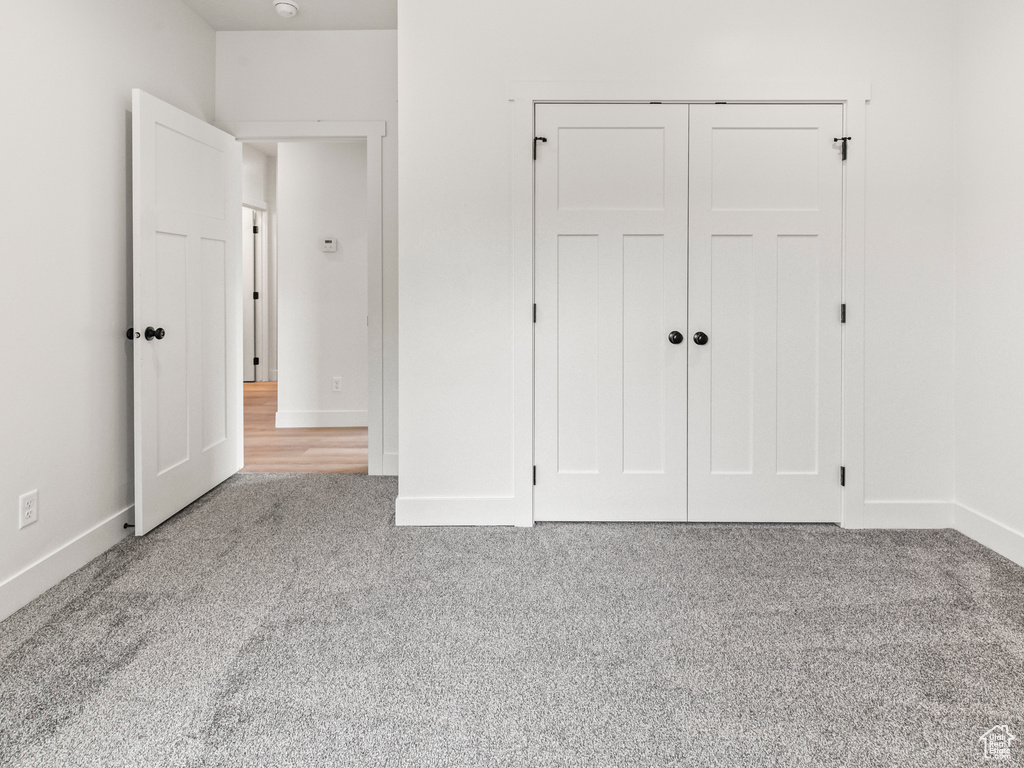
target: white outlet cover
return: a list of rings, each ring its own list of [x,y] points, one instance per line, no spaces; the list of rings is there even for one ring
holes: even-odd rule
[[[24,494],[19,497],[19,529],[34,523],[38,520],[38,490],[34,490]]]
[[[342,377],[333,377],[332,382],[332,391],[338,392],[342,390]]]

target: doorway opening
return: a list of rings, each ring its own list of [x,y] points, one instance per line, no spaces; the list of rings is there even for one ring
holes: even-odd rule
[[[328,142],[243,142],[243,365],[245,472],[368,473],[367,205],[366,140]]]

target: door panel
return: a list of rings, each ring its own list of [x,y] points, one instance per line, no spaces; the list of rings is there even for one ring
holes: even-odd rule
[[[133,93],[133,218],[134,328],[138,334],[134,347],[135,467],[135,533],[143,535],[242,467],[241,370],[241,274],[240,265],[241,151],[233,137],[136,89]],[[146,327],[163,328],[164,338],[145,338]]]
[[[667,341],[671,330],[686,331],[686,249],[687,107],[683,105],[537,105],[537,131],[549,141],[538,146],[536,169],[536,458],[535,520],[683,520],[686,514],[686,348]]]
[[[690,127],[689,308],[690,332],[705,331],[710,339],[703,347],[689,340],[689,520],[754,521],[838,521],[840,517],[841,410],[842,166],[839,149],[832,139],[842,135],[842,108],[838,105],[692,105]]]

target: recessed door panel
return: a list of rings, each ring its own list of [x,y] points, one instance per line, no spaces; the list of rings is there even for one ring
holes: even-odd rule
[[[559,473],[596,473],[598,469],[599,389],[601,359],[598,329],[600,322],[599,304],[600,274],[599,237],[583,235],[567,235],[557,237],[558,284],[557,307],[557,386],[558,408],[557,437],[557,465]]]
[[[227,356],[228,352],[228,331],[231,323],[226,310],[231,304],[227,295],[230,272],[224,241],[202,238],[201,243],[202,280],[200,284],[202,307],[201,321],[202,367],[202,427],[203,431],[202,450],[207,452],[227,439],[229,426],[228,411],[228,391],[234,388],[228,378]]]
[[[817,127],[774,128],[770,127],[712,127],[711,134],[712,205],[714,211],[735,210],[817,210],[819,185],[818,162],[820,135]]]
[[[782,235],[777,238],[777,384],[776,388],[777,408],[777,472],[781,474],[817,474],[819,456],[820,334],[822,330],[819,320],[821,312],[821,257],[817,235]]]
[[[563,127],[558,129],[558,208],[562,210],[661,210],[665,204],[665,129],[661,127]]]
[[[666,370],[665,307],[663,302],[651,299],[662,295],[665,283],[665,262],[664,235],[628,235],[623,238],[623,391],[622,395],[623,469],[624,473],[663,473],[666,466],[664,430],[667,418],[666,405]]]
[[[748,235],[716,235],[711,238],[710,321],[705,332],[713,339],[714,353],[711,357],[710,388],[710,471],[714,474],[748,474],[752,471],[754,360],[754,312],[753,238]]]
[[[154,314],[161,326],[173,329],[169,335],[159,341],[161,355],[151,357],[150,364],[154,367],[156,424],[156,465],[158,474],[163,474],[189,459],[189,421],[181,416],[189,411],[187,348],[187,312],[188,292],[187,255],[188,239],[181,235],[158,232],[155,236],[156,305]]]

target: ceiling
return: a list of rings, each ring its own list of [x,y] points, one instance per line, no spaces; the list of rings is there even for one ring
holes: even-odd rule
[[[291,19],[280,18],[274,9],[272,0],[181,0],[217,31],[296,30],[346,30],[397,29],[397,0],[296,0],[299,6],[299,13]]]

